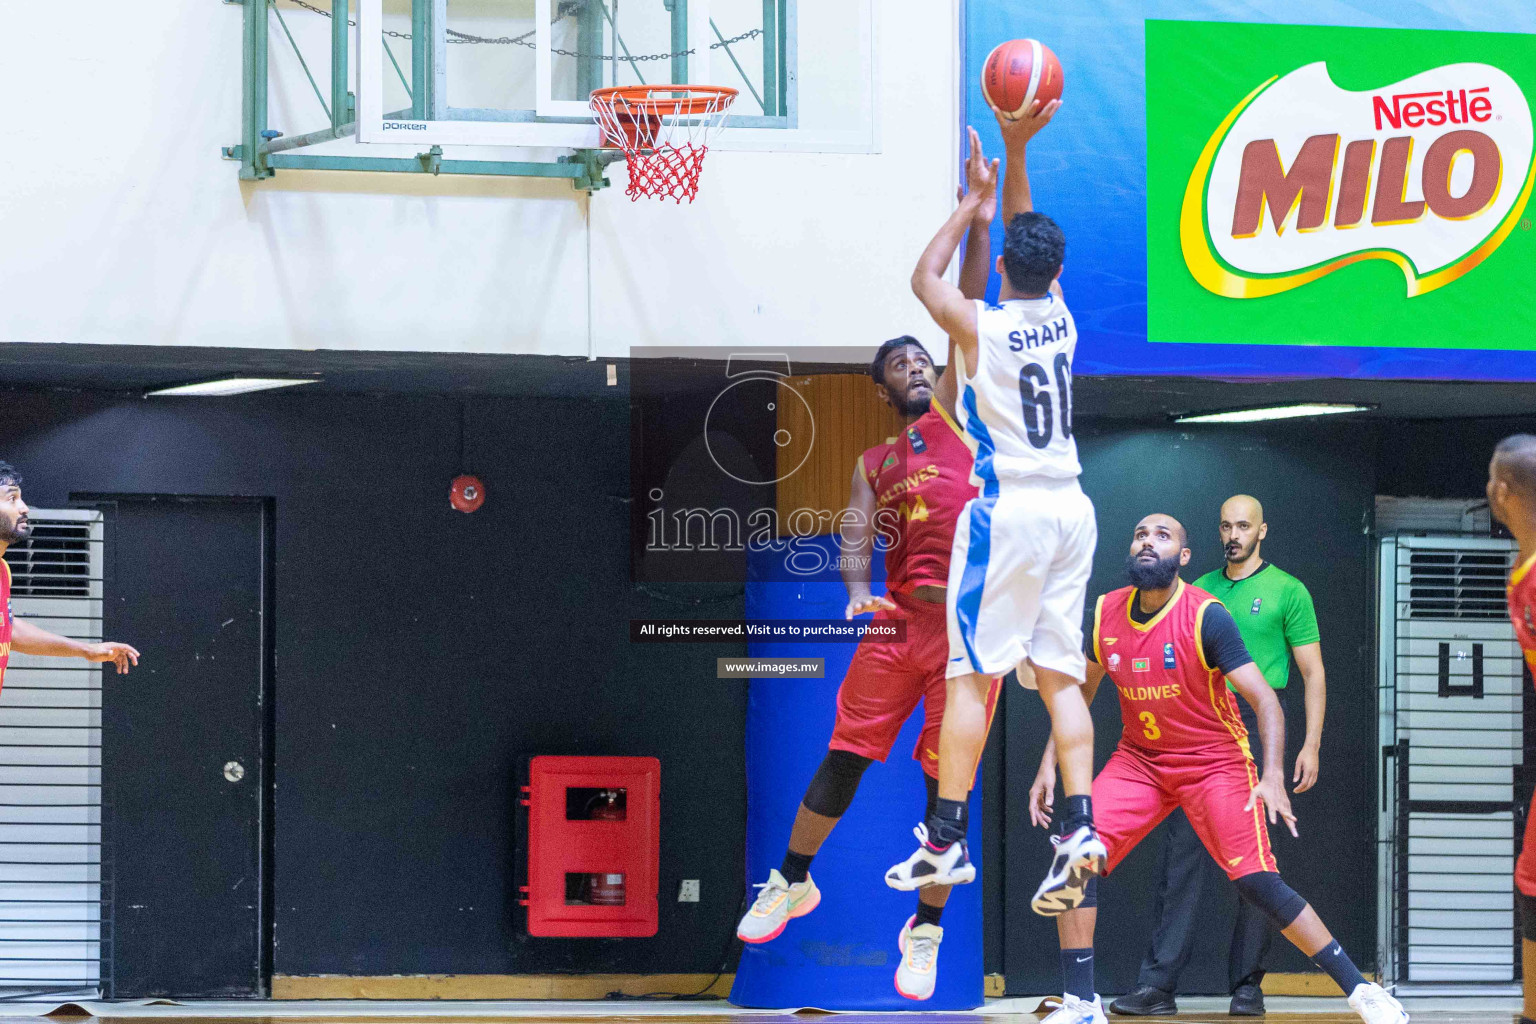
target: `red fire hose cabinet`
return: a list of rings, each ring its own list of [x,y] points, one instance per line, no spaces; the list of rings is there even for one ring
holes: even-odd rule
[[[532,759],[522,802],[528,807],[528,880],[521,903],[528,908],[528,934],[540,937],[653,937],[658,931],[659,818],[660,761],[651,757],[540,756]]]

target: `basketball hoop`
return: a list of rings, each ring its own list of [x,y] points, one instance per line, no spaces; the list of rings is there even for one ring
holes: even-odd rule
[[[668,84],[612,87],[596,90],[590,96],[590,106],[603,133],[604,146],[623,150],[629,169],[628,195],[634,201],[643,195],[692,202],[698,192],[698,183],[710,139],[717,133],[739,90],[727,87]]]

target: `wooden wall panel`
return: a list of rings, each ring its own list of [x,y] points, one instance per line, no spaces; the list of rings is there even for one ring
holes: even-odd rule
[[[797,438],[814,426],[814,439],[808,460],[788,477],[781,475],[792,470],[789,459],[798,459],[804,450],[791,443],[779,449],[777,504],[781,536],[791,533],[789,519],[797,510],[810,509],[819,513],[817,534],[832,533],[837,513],[846,506],[854,462],[861,452],[895,435],[903,425],[894,411],[878,398],[872,380],[865,374],[826,374],[789,379],[788,384],[805,399],[805,406],[793,401],[778,403],[778,428]]]

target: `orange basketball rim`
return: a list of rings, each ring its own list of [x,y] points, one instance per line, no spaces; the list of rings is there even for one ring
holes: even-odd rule
[[[633,201],[643,196],[693,201],[698,192],[699,179],[711,139],[716,137],[739,90],[727,87],[702,85],[662,84],[609,87],[592,92],[589,103],[603,134],[604,146],[623,150],[628,166],[630,182],[626,192]]]

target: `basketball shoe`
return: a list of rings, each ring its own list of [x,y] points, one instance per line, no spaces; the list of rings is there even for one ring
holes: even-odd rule
[[[1088,880],[1100,872],[1108,853],[1091,825],[1083,825],[1067,836],[1052,837],[1055,853],[1050,870],[1040,885],[1032,901],[1033,911],[1044,916],[1056,916],[1081,905]]]
[[[1107,1024],[1100,997],[1096,994],[1091,1001],[1069,994],[1063,994],[1061,1006],[1044,1018],[1041,1024]]]
[[[772,869],[767,882],[755,885],[760,891],[752,906],[739,923],[737,935],[743,942],[755,944],[769,942],[783,932],[789,919],[807,915],[819,905],[820,894],[809,874],[803,883],[790,884],[777,869]]]
[[[1377,984],[1367,983],[1356,986],[1348,998],[1348,1003],[1366,1024],[1408,1024],[1409,1016],[1398,1001]]]
[[[919,841],[919,848],[908,859],[890,868],[885,877],[887,885],[898,890],[909,891],[928,885],[952,885],[969,883],[975,879],[975,868],[969,860],[965,841],[960,839],[941,849],[932,845],[925,824],[920,823],[912,830]]]
[[[932,924],[914,925],[916,918],[914,914],[902,928],[898,940],[898,945],[902,955],[895,977],[895,986],[899,994],[912,1000],[926,1000],[933,995],[936,983],[938,950],[943,936],[943,928]]]

